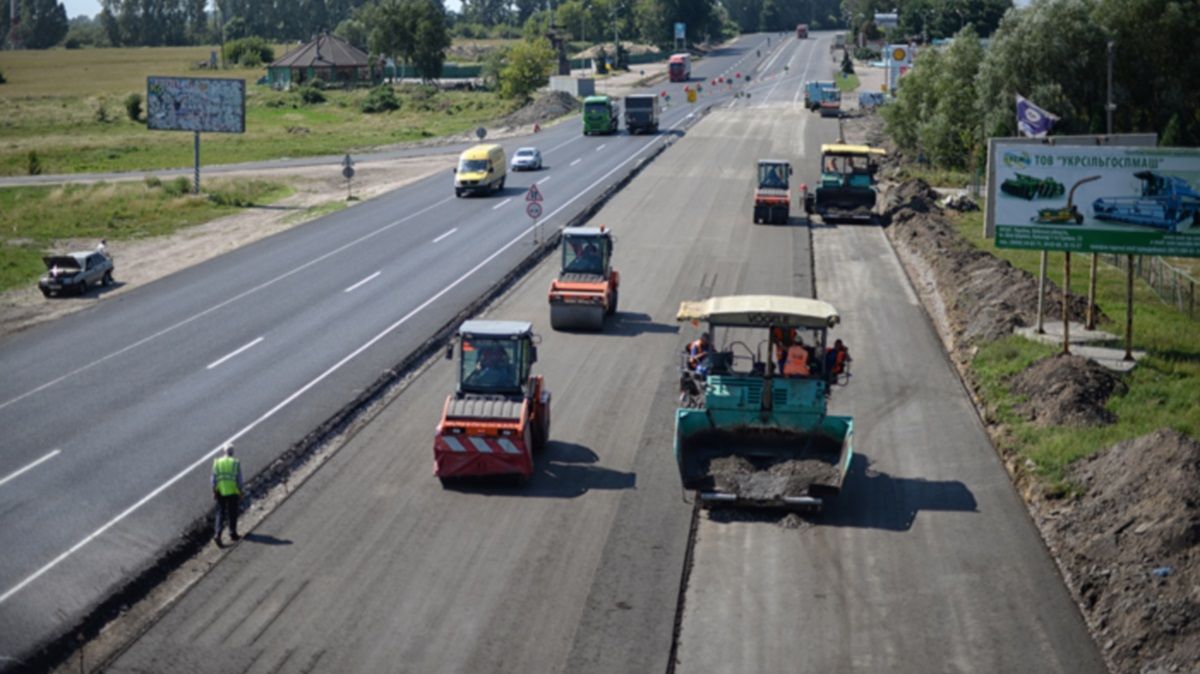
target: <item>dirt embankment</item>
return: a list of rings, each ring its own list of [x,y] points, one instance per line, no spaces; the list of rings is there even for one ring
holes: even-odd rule
[[[1106,448],[1068,470],[1068,478],[1079,490],[1078,495],[1050,500],[1035,489],[1024,489],[1029,507],[1109,665],[1116,672],[1200,672],[1200,444],[1171,430],[1163,430]],[[884,204],[891,221],[889,237],[969,387],[974,385],[968,362],[979,344],[1011,334],[1013,327],[1031,325],[1036,317],[1037,278],[985,252],[975,249],[954,230],[943,213],[935,193],[922,181],[912,181],[889,188]],[[1120,378],[1085,358],[1055,355],[1037,362],[1011,380],[1014,391],[1028,398],[1019,409],[1035,426],[1099,426],[1115,421],[1104,402],[1125,385]],[[1046,317],[1061,317],[1062,295],[1055,283],[1047,282]],[[1006,465],[1020,486],[1035,484],[1015,456],[1006,456]],[[1072,320],[1082,320],[1087,298],[1073,296],[1067,306]],[[1005,428],[992,424],[988,430],[996,437],[1005,434]]]

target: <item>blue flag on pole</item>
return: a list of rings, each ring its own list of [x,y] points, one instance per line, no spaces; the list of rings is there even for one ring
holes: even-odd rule
[[[1024,136],[1033,137],[1045,137],[1059,118],[1037,106],[1019,94],[1016,94],[1016,113],[1019,132]]]

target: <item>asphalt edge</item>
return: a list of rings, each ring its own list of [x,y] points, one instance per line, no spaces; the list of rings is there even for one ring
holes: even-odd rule
[[[370,421],[364,415],[396,386],[404,386],[431,361],[439,357],[446,342],[463,321],[487,308],[558,248],[562,228],[583,225],[656,158],[685,134],[662,133],[663,142],[634,164],[630,171],[591,200],[587,206],[548,236],[500,279],[398,363],[387,370],[357,396],[249,480],[246,502],[268,502],[276,490],[284,491],[282,499],[276,493],[271,509],[261,513],[264,519],[328,459],[336,454],[336,449],[323,454],[319,451],[346,431],[354,431],[355,421]],[[183,590],[174,593],[162,605],[154,607],[143,623],[118,645],[99,655],[89,667],[85,661],[87,647],[124,617],[134,605],[149,598],[154,591],[211,544],[211,524],[207,513],[186,526],[175,545],[170,546],[144,568],[135,572],[130,580],[59,635],[33,650],[27,657],[18,655],[11,668],[0,668],[0,672],[13,673],[77,670],[73,657],[79,654],[77,671],[100,671],[123,653],[169,609],[171,605],[207,574],[211,567],[204,569]],[[694,121],[683,127],[685,131],[711,111],[712,104],[696,109]],[[303,474],[299,483],[289,483],[289,477]],[[320,461],[311,462],[320,453]]]

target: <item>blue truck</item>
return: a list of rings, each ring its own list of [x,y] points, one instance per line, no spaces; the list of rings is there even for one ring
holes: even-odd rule
[[[1148,170],[1132,174],[1142,182],[1141,196],[1117,197],[1104,197],[1096,199],[1093,204],[1094,217],[1099,220],[1155,227],[1172,232],[1200,225],[1200,193],[1181,177],[1162,175]]]
[[[826,115],[826,109],[831,110],[835,116],[840,110],[841,92],[833,81],[814,81],[805,82],[805,107],[813,111],[821,110],[822,116]]]

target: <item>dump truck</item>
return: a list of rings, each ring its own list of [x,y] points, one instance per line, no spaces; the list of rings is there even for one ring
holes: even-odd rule
[[[817,187],[805,195],[805,211],[809,214],[817,214],[828,220],[837,219],[875,221],[874,209],[876,201],[875,176],[878,169],[878,158],[886,155],[886,150],[860,145],[826,144],[821,147],[821,180]]]
[[[788,224],[790,216],[790,202],[789,179],[793,172],[789,162],[777,159],[764,159],[757,162],[757,185],[754,196],[754,223]]]
[[[676,410],[674,450],[683,489],[695,492],[701,504],[708,507],[723,505],[819,510],[840,492],[853,455],[853,418],[827,414],[830,385],[837,379],[823,367],[827,332],[840,321],[836,309],[824,301],[787,296],[746,295],[682,302],[676,320],[693,324],[706,323],[711,345],[708,355],[699,361],[686,350],[681,368],[681,406]],[[804,372],[790,371],[790,361],[779,367],[781,349],[787,344],[786,359],[799,352],[810,364]]]
[[[615,134],[619,128],[619,112],[615,101],[607,95],[595,95],[585,98],[583,106],[583,135],[602,134]]]
[[[812,111],[819,111],[823,103],[831,105],[836,104],[840,109],[840,91],[833,81],[809,81],[805,83],[804,106]]]
[[[1186,180],[1175,176],[1163,175],[1150,171],[1141,171],[1133,174],[1141,183],[1141,196],[1105,197],[1093,201],[1093,212],[1096,219],[1101,220],[1154,227],[1173,232],[1200,226],[1200,193]]]
[[[651,94],[640,94],[625,96],[624,103],[626,128],[631,135],[640,132],[657,132],[659,128],[660,107],[659,97]]]
[[[562,229],[562,262],[560,274],[551,284],[549,291],[550,321],[554,330],[601,330],[606,316],[616,313],[619,297],[619,273],[610,267],[613,244],[612,233],[603,226],[595,227],[570,227]]]
[[[434,439],[434,473],[445,486],[455,479],[510,475],[526,481],[533,473],[533,452],[543,449],[549,438],[551,393],[546,389],[542,376],[530,374],[537,359],[536,337],[530,322],[501,320],[468,320],[461,325],[455,338],[447,348],[446,357],[451,360],[458,351],[458,385],[456,391],[447,397]]]

